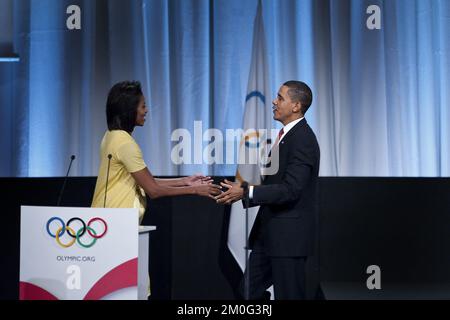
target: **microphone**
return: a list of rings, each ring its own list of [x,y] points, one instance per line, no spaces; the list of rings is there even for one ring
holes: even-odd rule
[[[247,181],[243,181],[241,184],[241,188],[243,188],[244,194],[244,203],[245,203],[247,207],[249,203],[249,195],[248,188],[249,190],[249,185]]]
[[[70,159],[71,159],[66,175],[64,180],[63,185],[60,191],[57,203],[58,208],[59,207],[66,184],[71,167],[72,164],[76,157],[74,156],[76,155],[72,155]]]
[[[112,155],[110,154],[108,154],[108,164],[107,171],[106,184],[105,188],[104,203],[104,209],[106,206],[107,193],[108,187],[109,173],[110,169],[110,165],[112,157]]]

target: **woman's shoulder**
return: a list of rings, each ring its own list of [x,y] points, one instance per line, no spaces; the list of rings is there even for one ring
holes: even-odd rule
[[[131,142],[135,143],[135,141],[133,137],[127,132],[123,130],[108,130],[105,134],[106,139],[111,140],[109,141],[114,141],[114,143],[122,143]]]
[[[113,155],[115,154],[124,153],[129,154],[135,151],[141,152],[139,146],[132,136],[128,132],[121,130],[113,130],[107,132],[107,143],[108,149]]]

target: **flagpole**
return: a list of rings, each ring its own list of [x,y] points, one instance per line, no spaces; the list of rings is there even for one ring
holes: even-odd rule
[[[240,184],[243,189],[244,197],[243,201],[245,206],[245,237],[246,241],[245,246],[245,270],[244,277],[245,275],[244,296],[245,300],[250,300],[250,290],[249,292],[250,284],[250,279],[249,256],[249,204],[249,200],[248,183],[245,181]]]

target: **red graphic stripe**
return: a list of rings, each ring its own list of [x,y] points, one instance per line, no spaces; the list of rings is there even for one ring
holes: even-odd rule
[[[116,267],[103,276],[89,291],[84,298],[84,300],[98,300],[111,293],[120,289],[130,287],[137,286],[137,282],[138,276],[137,272],[138,270],[138,259],[134,258]]]
[[[19,295],[19,299],[22,300],[57,300],[59,299],[46,290],[38,286],[31,283],[25,282],[20,282],[19,291],[20,291]]]

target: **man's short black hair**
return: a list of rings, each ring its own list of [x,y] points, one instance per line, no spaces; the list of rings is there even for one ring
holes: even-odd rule
[[[304,115],[312,104],[313,98],[312,90],[310,89],[308,85],[303,82],[299,81],[292,80],[284,83],[283,86],[288,86],[288,94],[290,98],[293,102],[300,102],[302,114]]]
[[[143,95],[140,82],[134,81],[125,81],[116,84],[112,87],[108,95],[106,107],[107,122],[109,130],[123,130],[128,132],[132,132],[136,124],[137,108],[140,100]]]

